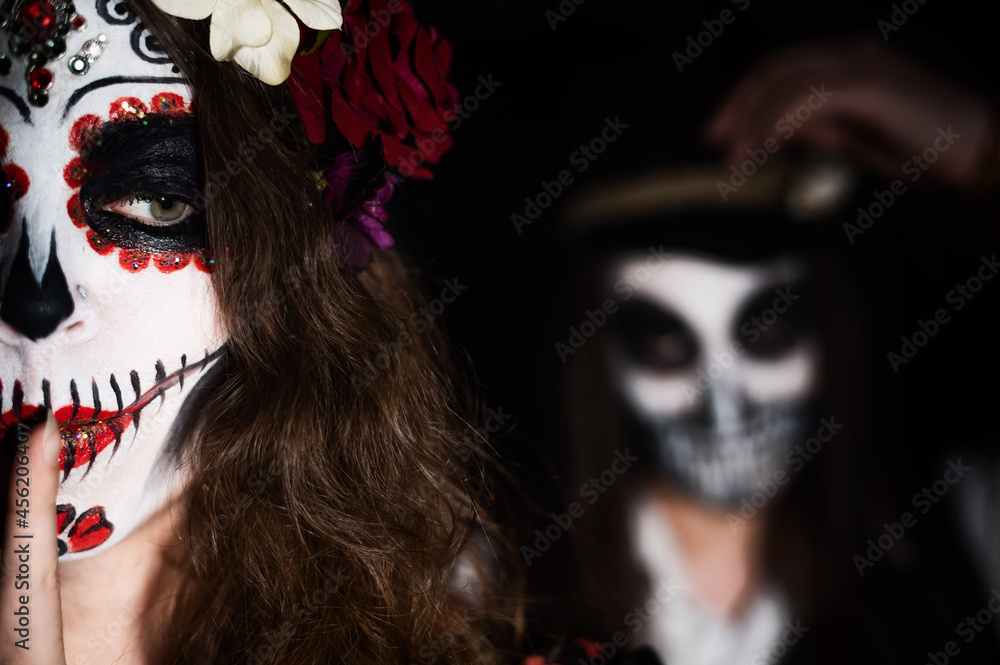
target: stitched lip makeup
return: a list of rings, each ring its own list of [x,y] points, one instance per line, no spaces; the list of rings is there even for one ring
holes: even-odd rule
[[[15,433],[51,412],[61,427],[60,484],[56,499],[60,553],[72,559],[93,556],[125,540],[149,518],[179,496],[190,477],[185,433],[204,402],[217,388],[224,369],[219,352],[229,338],[214,284],[202,134],[191,87],[129,3],[109,0],[74,3],[88,23],[86,30],[66,32],[62,74],[50,68],[53,78],[46,106],[32,105],[25,81],[43,60],[13,55],[4,40],[0,45],[11,66],[9,75],[0,78],[0,171],[11,183],[0,197],[0,432],[8,446]],[[89,51],[98,35],[104,35],[102,57],[71,73],[64,68],[67,57]]]
[[[111,445],[113,454],[118,450],[124,434],[132,427],[138,430],[142,411],[157,399],[164,399],[166,391],[176,386],[183,388],[187,377],[202,370],[222,354],[222,348],[195,363],[187,364],[186,356],[181,358],[181,368],[167,375],[161,361],[156,362],[156,384],[142,392],[137,372],[131,372],[130,381],[136,398],[128,407],[123,402],[122,391],[112,374],[111,382],[117,405],[114,409],[103,408],[97,386],[93,385],[94,406],[83,406],[80,402],[80,395],[75,381],[70,384],[74,404],[54,408],[54,415],[60,427],[62,442],[60,465],[64,481],[73,470],[86,465],[88,473],[99,455]],[[17,423],[30,423],[38,420],[42,407],[23,403],[23,388],[18,380],[12,391],[12,408],[0,415],[0,439]],[[3,385],[0,383],[0,406],[3,406]],[[43,392],[48,395],[47,383],[43,383]]]

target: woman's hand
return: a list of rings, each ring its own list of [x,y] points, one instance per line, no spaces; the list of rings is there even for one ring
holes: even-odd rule
[[[59,454],[61,445],[58,425],[49,411],[47,423],[30,430],[24,425],[17,425],[17,446],[8,493],[9,497],[3,541],[0,598],[0,664],[65,665],[63,644],[56,518],[56,498],[59,485]]]
[[[958,188],[975,186],[988,147],[993,119],[985,102],[945,78],[927,73],[925,68],[881,44],[865,40],[841,45],[810,45],[782,51],[754,67],[726,99],[708,125],[704,135],[707,142],[726,151],[728,160],[738,162],[747,159],[746,150],[759,148],[770,137],[780,144],[792,140],[852,157],[892,179],[901,177],[904,163],[945,142],[939,139],[939,129],[960,135],[936,156],[927,170],[938,179]]]

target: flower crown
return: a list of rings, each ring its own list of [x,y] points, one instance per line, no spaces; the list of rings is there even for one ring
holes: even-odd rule
[[[174,16],[198,20],[211,16],[210,43],[213,56],[220,61],[233,60],[256,78],[270,85],[288,84],[322,169],[321,182],[333,214],[332,233],[342,267],[358,272],[366,266],[374,248],[389,250],[395,242],[384,226],[387,219],[385,208],[403,177],[432,179],[428,165],[435,165],[452,145],[448,122],[457,107],[457,93],[447,80],[452,47],[433,30],[423,27],[417,21],[408,0],[351,0],[343,11],[338,0],[182,0],[152,0],[159,9]]]

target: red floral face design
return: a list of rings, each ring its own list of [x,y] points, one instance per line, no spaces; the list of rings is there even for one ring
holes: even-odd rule
[[[148,105],[137,97],[122,97],[111,103],[107,120],[92,114],[82,116],[73,125],[69,139],[72,150],[77,154],[64,169],[64,180],[74,191],[66,206],[70,219],[77,228],[85,229],[88,243],[93,250],[103,256],[117,255],[120,266],[129,273],[137,273],[153,266],[162,273],[173,273],[183,269],[193,262],[198,269],[209,274],[215,262],[206,251],[158,251],[145,247],[125,247],[116,242],[112,234],[97,231],[89,221],[86,207],[81,193],[90,179],[100,175],[100,165],[90,157],[102,142],[102,130],[109,123],[146,123],[155,118],[160,121],[165,117],[191,117],[191,109],[186,106],[183,97],[173,93],[157,93]]]
[[[186,469],[177,467],[174,431],[203,393],[195,388],[211,385],[229,335],[220,315],[205,243],[205,215],[195,203],[204,199],[199,132],[190,85],[161,50],[148,51],[156,43],[128,3],[79,7],[88,20],[87,30],[65,34],[66,54],[79,53],[89,39],[106,34],[108,47],[84,77],[53,68],[47,104],[38,107],[28,100],[30,58],[16,57],[0,42],[11,70],[0,82],[0,162],[5,186],[0,188],[0,377],[0,429],[39,420],[43,407],[51,408],[63,433],[57,533],[65,560],[96,555],[130,536],[182,486]]]
[[[114,531],[114,525],[106,519],[104,506],[96,506],[89,509],[77,516],[76,509],[72,504],[59,504],[57,508],[58,553],[60,557],[68,552],[78,553],[92,549],[104,543]]]
[[[26,194],[30,186],[30,181],[24,169],[13,163],[7,163],[7,152],[9,144],[9,135],[0,124],[0,162],[3,166],[4,173],[3,192],[0,196],[0,201],[7,208],[0,219],[0,234],[6,233],[9,229],[13,214],[13,205]]]

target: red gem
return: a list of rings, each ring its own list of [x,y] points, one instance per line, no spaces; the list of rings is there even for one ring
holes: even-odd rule
[[[81,30],[86,27],[87,21],[82,17],[78,15],[72,19],[72,25],[73,29],[77,30]]]
[[[21,7],[19,16],[22,27],[23,34],[37,43],[42,43],[50,36],[56,26],[57,18],[57,11],[54,5],[46,0],[30,0]]]
[[[44,68],[39,68],[30,71],[28,77],[31,87],[37,90],[46,90],[52,85],[52,73],[48,70]]]

